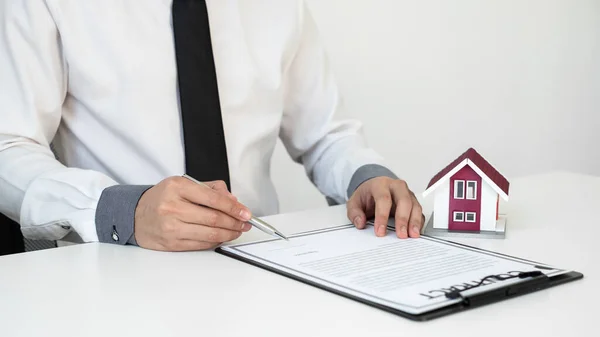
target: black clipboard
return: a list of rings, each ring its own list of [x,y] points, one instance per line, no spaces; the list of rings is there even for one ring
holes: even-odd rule
[[[460,302],[419,314],[414,314],[368,300],[368,299],[350,294],[328,286],[287,272],[238,255],[222,249],[222,247],[219,247],[214,250],[218,253],[280,275],[341,296],[367,305],[414,321],[424,322],[452,314],[473,309],[498,302],[525,295],[577,280],[582,279],[584,275],[578,271],[573,271],[553,276],[542,275],[530,278],[522,282],[517,283],[468,296],[461,296],[462,301]],[[463,246],[483,252],[489,252],[495,254],[543,265],[543,263],[523,259],[512,256],[457,243],[450,240],[435,238],[438,240],[449,242],[455,245]]]

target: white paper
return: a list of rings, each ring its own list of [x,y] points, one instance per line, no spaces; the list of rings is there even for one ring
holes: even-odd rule
[[[516,272],[540,270],[550,276],[567,271],[543,265],[546,269],[537,269],[535,263],[459,245],[443,240],[425,237],[414,239],[398,239],[393,231],[385,237],[376,237],[372,230],[359,230],[350,225],[291,237],[289,242],[284,240],[269,240],[255,243],[226,246],[223,249],[260,263],[349,294],[414,314],[426,312],[459,301],[447,299],[444,294],[452,288],[463,289],[476,284],[486,276]],[[464,292],[470,294],[523,281],[522,279],[515,278],[502,281],[493,280],[485,281],[483,285]]]

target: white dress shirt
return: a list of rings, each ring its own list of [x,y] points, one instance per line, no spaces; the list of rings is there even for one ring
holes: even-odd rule
[[[60,239],[73,230],[85,241],[98,241],[94,219],[99,198],[105,188],[119,184],[152,185],[167,177],[185,173],[171,17],[171,0],[126,1],[109,0],[62,1],[58,0],[3,0],[0,7],[0,211],[20,223],[25,236],[31,238]],[[339,93],[311,15],[302,0],[209,0],[208,7],[233,193],[258,216],[278,213],[277,195],[270,179],[270,159],[279,136],[293,160],[303,164],[309,177],[323,194],[339,202],[346,202],[349,182],[357,169],[368,164],[384,165],[382,157],[366,146],[360,131],[362,125],[355,121],[333,121],[340,102]]]

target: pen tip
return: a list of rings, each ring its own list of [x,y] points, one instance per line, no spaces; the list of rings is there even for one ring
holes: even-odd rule
[[[289,241],[289,240],[286,236],[279,232],[275,232],[277,236],[278,236],[283,239],[287,241]]]

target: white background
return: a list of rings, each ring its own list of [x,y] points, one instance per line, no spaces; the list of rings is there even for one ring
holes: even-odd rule
[[[343,109],[338,118],[359,118],[364,124],[364,130],[368,143],[388,160],[397,174],[406,180],[415,193],[420,194],[434,174],[469,147],[474,147],[509,179],[525,175],[556,170],[565,170],[600,175],[600,135],[596,132],[600,126],[600,0],[355,0],[307,0],[320,30],[344,99]],[[281,213],[326,205],[325,200],[307,179],[302,167],[291,161],[279,143],[273,159],[272,173],[280,199]]]

